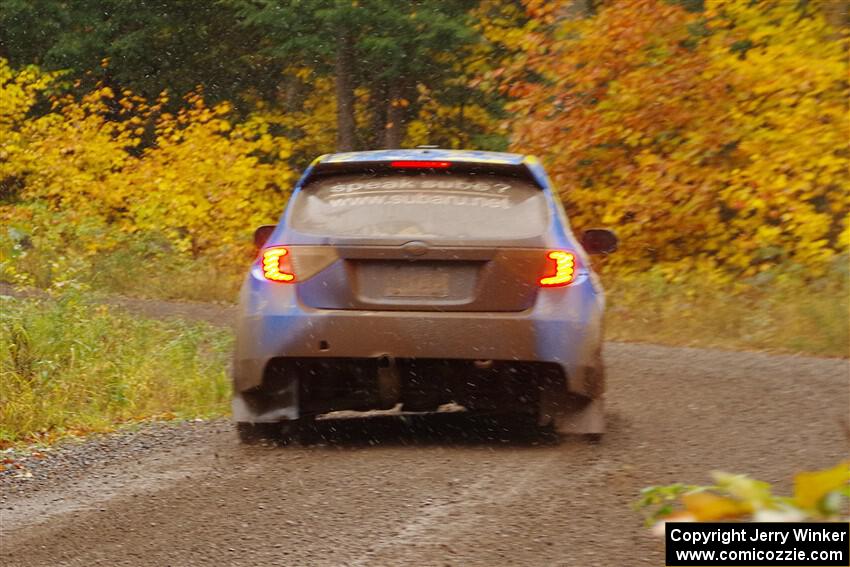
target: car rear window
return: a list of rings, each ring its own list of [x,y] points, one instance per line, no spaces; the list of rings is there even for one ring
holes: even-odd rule
[[[304,187],[294,200],[291,226],[300,232],[333,236],[359,236],[370,237],[401,236],[443,238],[504,239],[530,238],[539,235],[548,228],[548,209],[543,191],[527,180],[501,175],[462,173],[393,173],[384,174],[354,174],[320,178]]]

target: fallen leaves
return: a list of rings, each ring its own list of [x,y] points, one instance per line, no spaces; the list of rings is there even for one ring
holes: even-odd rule
[[[805,471],[797,474],[794,479],[794,503],[799,507],[805,509],[816,509],[829,493],[850,486],[850,461],[844,461],[832,468],[819,471]]]
[[[822,470],[801,472],[794,476],[794,497],[777,496],[773,493],[771,485],[744,475],[721,472],[712,473],[717,484],[709,486],[697,486],[678,484],[645,488],[635,507],[646,512],[648,522],[654,524],[653,533],[663,534],[663,524],[668,521],[716,521],[720,520],[791,521],[837,519],[846,508],[846,502],[850,495],[850,462],[844,461],[835,466]]]

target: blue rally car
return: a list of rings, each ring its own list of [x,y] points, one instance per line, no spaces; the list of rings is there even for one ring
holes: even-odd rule
[[[254,235],[259,251],[240,292],[233,377],[233,416],[243,442],[269,437],[289,437],[318,416],[341,410],[361,411],[399,407],[401,411],[429,412],[451,402],[471,412],[511,418],[509,423],[524,423],[561,432],[597,435],[603,433],[605,375],[601,351],[604,296],[587,254],[614,252],[617,238],[607,229],[590,229],[577,239],[541,165],[534,157],[494,152],[419,149],[343,153],[318,157],[302,176],[278,225],[260,227]]]

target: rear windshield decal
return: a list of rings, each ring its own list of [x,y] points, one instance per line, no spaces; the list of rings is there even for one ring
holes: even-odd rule
[[[466,181],[462,179],[434,179],[397,178],[380,181],[367,181],[343,183],[336,183],[327,189],[329,193],[333,194],[369,191],[425,190],[452,191],[469,191],[494,194],[503,194],[511,189],[511,185],[503,182],[473,181]]]
[[[505,198],[493,198],[477,196],[413,193],[402,194],[398,193],[387,194],[348,196],[333,196],[328,200],[328,204],[333,207],[400,205],[440,205],[486,207],[506,209],[510,208],[510,201]]]
[[[294,229],[307,233],[331,236],[413,236],[433,238],[460,238],[511,239],[532,237],[543,233],[549,225],[549,214],[545,193],[528,180],[500,175],[459,173],[430,173],[413,175],[394,173],[384,175],[350,174],[320,178],[307,184],[297,195],[292,205],[291,223]]]

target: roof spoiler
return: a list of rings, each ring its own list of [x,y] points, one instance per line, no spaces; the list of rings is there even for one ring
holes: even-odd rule
[[[303,182],[307,183],[315,179],[338,175],[362,173],[371,174],[385,174],[393,172],[415,171],[420,172],[430,171],[437,172],[466,173],[496,175],[502,175],[527,180],[539,186],[536,178],[526,163],[493,163],[473,161],[453,161],[449,159],[432,159],[436,166],[431,170],[422,162],[430,161],[419,158],[415,167],[405,167],[406,160],[397,160],[330,162],[318,161],[314,163],[309,175]]]

